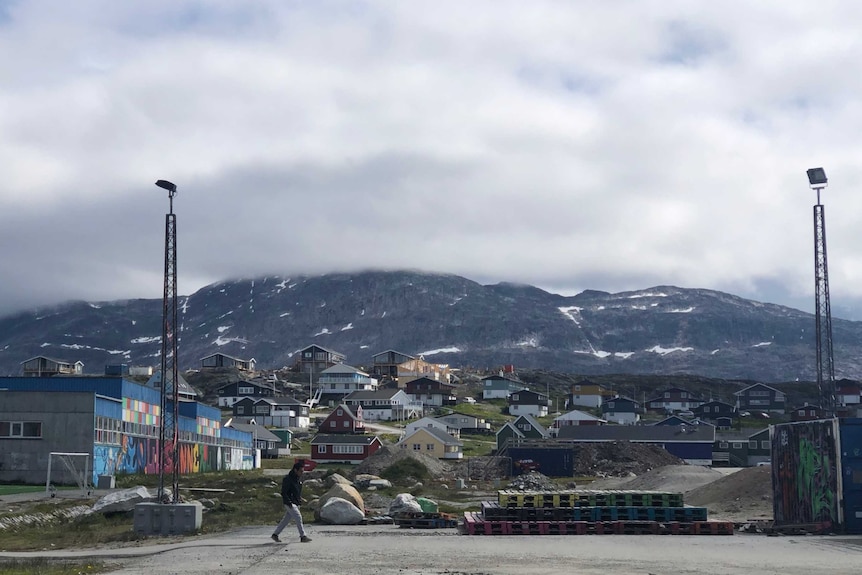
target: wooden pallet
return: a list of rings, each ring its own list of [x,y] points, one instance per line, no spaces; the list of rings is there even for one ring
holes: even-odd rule
[[[525,492],[510,490],[500,490],[498,494],[498,503],[501,507],[514,508],[537,508],[608,507],[684,507],[682,493],[615,490],[588,490],[564,492]]]
[[[445,513],[401,513],[393,521],[401,528],[407,528],[430,529],[453,528],[458,527],[458,520],[456,516]]]
[[[462,532],[469,535],[682,535],[734,535],[734,526],[733,522],[717,521],[668,522],[650,521],[522,521],[490,520],[475,512],[465,512],[464,516]]]

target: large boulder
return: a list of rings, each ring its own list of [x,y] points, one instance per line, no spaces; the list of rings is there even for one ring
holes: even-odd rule
[[[152,491],[143,486],[136,487],[114,491],[109,493],[97,500],[92,509],[93,512],[106,513],[123,512],[132,511],[137,504],[147,502],[156,502],[158,493],[154,490]],[[167,498],[171,497],[169,489],[165,489],[165,494]]]
[[[389,516],[395,516],[407,513],[422,513],[422,508],[419,503],[413,495],[409,493],[401,493],[396,496],[390,504],[389,509]]]
[[[338,484],[347,485],[353,485],[353,482],[341,475],[337,473],[333,473],[326,478],[326,485],[331,487]]]
[[[354,477],[353,484],[359,489],[370,489],[368,488],[379,489],[390,488],[392,485],[390,481],[371,474],[359,474]]]
[[[323,507],[329,499],[336,497],[344,499],[350,502],[359,509],[364,515],[365,511],[365,506],[363,498],[353,486],[341,484],[335,484],[322,496],[320,497],[319,506],[319,510]]]
[[[330,524],[341,525],[354,525],[359,523],[363,520],[365,516],[363,512],[350,502],[339,497],[332,497],[319,509],[320,520]]]

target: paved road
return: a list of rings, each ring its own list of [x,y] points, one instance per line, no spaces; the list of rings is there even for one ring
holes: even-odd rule
[[[282,545],[269,540],[271,526],[252,527],[212,537],[195,537],[135,547],[29,553],[0,553],[0,558],[45,557],[60,559],[98,559],[117,566],[113,573],[127,575],[156,573],[194,575],[322,575],[326,574],[379,575],[394,573],[401,575],[599,575],[615,574],[626,575],[762,575],[859,574],[862,564],[862,537],[839,536],[769,537],[758,535],[709,536],[458,536],[454,530],[406,530],[391,526],[313,526],[308,526],[313,543],[299,544],[295,533],[284,532]]]

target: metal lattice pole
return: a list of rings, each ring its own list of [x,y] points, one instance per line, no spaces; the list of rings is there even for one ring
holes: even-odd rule
[[[177,275],[176,242],[176,217],[173,211],[173,198],[176,193],[176,186],[164,180],[160,180],[155,184],[169,191],[170,210],[166,216],[165,239],[165,258],[161,359],[161,416],[159,454],[159,481],[158,498],[160,502],[165,502],[165,475],[170,472],[172,480],[171,503],[178,503],[179,455],[179,430],[177,425],[179,402],[178,367],[177,360],[178,345],[177,338]]]
[[[820,204],[818,188],[818,202],[814,207],[814,234],[815,256],[816,340],[817,382],[821,397],[821,406],[829,417],[834,416],[836,405],[836,397],[831,314],[828,273],[828,265],[826,240],[825,206]]]

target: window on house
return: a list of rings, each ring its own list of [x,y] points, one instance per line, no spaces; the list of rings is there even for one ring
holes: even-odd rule
[[[742,449],[743,447],[743,443],[741,442],[733,442],[733,449]]]
[[[435,447],[433,443],[429,444],[426,444],[426,450],[430,451],[434,451]]]
[[[330,422],[330,426],[331,428],[335,428],[337,426],[337,422],[335,420],[331,420]]]
[[[18,422],[0,421],[0,437],[27,438],[42,438],[42,422]]]
[[[764,450],[770,449],[770,443],[768,440],[765,440],[761,441],[761,449],[765,449]]]
[[[327,451],[327,446],[325,445],[319,445],[318,448],[318,452],[321,453],[326,453]]]
[[[727,449],[729,445],[730,444],[726,441],[720,441],[719,444],[719,448],[722,449]]]
[[[615,402],[609,402],[607,405],[608,408],[611,409],[615,408]]]
[[[806,411],[804,409],[801,409],[797,411],[799,416],[804,416],[806,415]]]
[[[254,388],[250,386],[242,386],[238,387],[238,394],[241,395],[253,395],[254,393]]]
[[[244,406],[238,405],[240,406],[236,406],[236,411],[238,415],[243,415],[245,412],[245,406]]]
[[[671,395],[670,392],[664,392],[664,398],[670,398]]]
[[[750,440],[749,443],[749,449],[757,449],[758,447],[758,442],[755,440]]]
[[[338,416],[344,415],[343,414],[343,413],[341,409],[338,409],[337,412],[336,412]]]
[[[343,423],[343,427],[348,428],[350,427],[350,422],[349,420],[345,420]]]
[[[574,390],[576,391],[580,391],[581,389],[581,385],[574,385]]]
[[[513,394],[511,397],[512,401],[519,401],[519,395],[517,394]]]
[[[414,451],[421,451],[421,444],[417,443],[414,443],[412,446]]]

